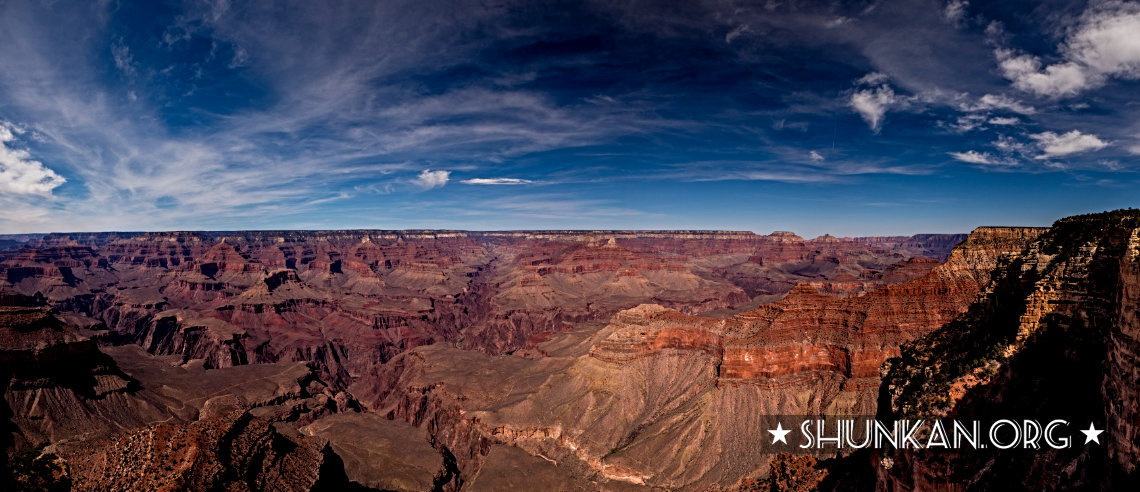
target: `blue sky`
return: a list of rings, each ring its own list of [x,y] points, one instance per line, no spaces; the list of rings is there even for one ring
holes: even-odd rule
[[[964,232],[980,225],[1045,225],[1065,215],[1139,205],[1140,163],[1140,5],[1134,2],[794,1],[402,2],[197,2],[32,2],[0,0],[0,232],[115,230],[333,228],[586,229],[590,228],[792,230],[806,236]]]

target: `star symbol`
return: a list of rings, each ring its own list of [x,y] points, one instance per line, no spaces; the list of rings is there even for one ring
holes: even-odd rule
[[[786,430],[782,428],[782,423],[778,423],[776,430],[768,430],[773,436],[772,444],[775,444],[777,442],[781,442],[787,445],[786,436],[792,430]]]
[[[1092,442],[1096,442],[1097,444],[1101,444],[1099,441],[1099,435],[1105,431],[1101,430],[1097,430],[1093,425],[1093,423],[1090,423],[1089,429],[1079,431],[1084,434],[1085,434],[1086,438],[1085,444]]]

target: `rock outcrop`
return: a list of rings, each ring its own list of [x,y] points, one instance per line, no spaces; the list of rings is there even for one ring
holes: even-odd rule
[[[71,485],[79,490],[267,490],[310,490],[322,484],[349,485],[340,460],[322,440],[302,437],[293,428],[325,415],[360,410],[353,398],[322,383],[307,362],[252,365],[208,370],[201,359],[184,365],[179,357],[158,358],[133,345],[101,348],[85,331],[43,305],[44,300],[0,291],[0,376],[5,384],[0,415],[4,426],[3,449],[11,456],[28,458],[10,459],[0,472],[0,487],[13,490]],[[40,472],[52,469],[50,481]]]
[[[4,384],[4,409],[1,413],[7,425],[3,442],[5,449],[39,446],[83,435],[106,435],[121,425],[140,424],[146,419],[162,415],[162,411],[145,401],[135,401],[129,396],[138,389],[137,383],[119,369],[113,359],[100,351],[94,342],[41,306],[10,306],[0,306],[0,379]],[[122,423],[102,411],[132,408]]]
[[[1020,253],[1002,262],[986,292],[964,314],[935,332],[904,345],[900,355],[884,365],[883,396],[889,406],[879,409],[882,418],[916,418],[949,417],[992,421],[998,419],[1063,419],[1080,428],[1090,424],[1105,429],[1098,444],[1079,441],[1065,449],[953,450],[937,453],[919,453],[908,450],[887,453],[891,467],[876,466],[884,490],[961,490],[963,486],[1008,489],[1135,489],[1140,482],[1136,464],[1140,456],[1140,434],[1137,430],[1140,367],[1136,297],[1140,283],[1140,211],[1128,210],[1064,218]]]

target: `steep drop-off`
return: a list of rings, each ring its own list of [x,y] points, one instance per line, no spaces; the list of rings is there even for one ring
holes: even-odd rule
[[[447,354],[439,363],[466,370],[491,360],[508,361],[522,372],[546,378],[571,366],[599,364],[598,371],[621,371],[622,336],[600,323],[622,310],[650,302],[652,312],[677,317],[678,326],[655,341],[626,341],[698,351],[705,367],[677,365],[676,376],[701,388],[757,379],[757,375],[720,374],[742,321],[693,317],[700,312],[723,317],[781,297],[802,284],[784,303],[837,302],[837,310],[854,309],[876,289],[926,276],[963,235],[841,239],[826,236],[808,241],[789,233],[574,231],[472,233],[452,231],[320,231],[316,232],[200,232],[63,234],[12,239],[20,245],[0,253],[0,297],[6,409],[6,448],[35,458],[13,464],[42,463],[80,489],[139,488],[305,489],[349,480],[384,489],[496,489],[519,480],[510,470],[528,469],[539,483],[562,484],[596,475],[616,486],[628,485],[627,465],[604,463],[591,454],[554,464],[521,439],[513,446],[479,426],[463,424],[463,408],[440,409],[428,382],[421,403],[397,403],[421,355],[436,352]],[[486,386],[469,396],[497,399],[511,373],[488,368]],[[350,387],[375,403],[390,399],[393,408],[364,413]],[[726,337],[710,329],[692,339],[693,325],[731,323]],[[623,315],[633,325],[658,322],[630,311]],[[657,356],[637,355],[655,372]],[[625,379],[631,385],[645,384],[646,373]],[[521,426],[531,425],[525,412],[517,416]],[[546,393],[533,388],[538,405]],[[678,397],[692,389],[680,383]],[[615,422],[612,432],[629,434]]]
[[[1006,254],[1017,252],[1045,230],[1036,228],[979,228],[950,254],[948,260],[919,278],[846,299],[825,295],[806,285],[795,288],[781,300],[728,318],[700,317],[650,303],[620,312],[603,327],[584,327],[511,356],[491,357],[442,345],[417,348],[398,356],[349,388],[371,411],[427,429],[440,447],[456,457],[462,483],[486,483],[483,468],[502,469],[508,456],[518,465],[534,458],[556,465],[551,471],[567,483],[610,488],[649,486],[695,490],[733,486],[766,474],[773,455],[757,451],[758,441],[767,436],[765,416],[783,414],[835,415],[875,413],[879,384],[879,366],[907,341],[930,332],[960,314],[990,281],[990,272]]]
[[[888,490],[1040,489],[1074,490],[1079,489],[1134,490],[1140,485],[1137,463],[1140,458],[1140,376],[1140,326],[1137,315],[1140,285],[1140,211],[1128,210],[1064,218],[1019,254],[1002,263],[986,293],[964,315],[931,334],[904,345],[900,356],[884,365],[883,396],[889,407],[880,408],[883,418],[952,417],[966,419],[1063,419],[1082,429],[1091,423],[1104,430],[1099,443],[1078,441],[1066,449],[958,450],[939,452],[888,452],[889,469],[876,460],[881,489]]]

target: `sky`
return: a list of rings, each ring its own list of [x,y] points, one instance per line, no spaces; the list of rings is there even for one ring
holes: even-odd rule
[[[1068,215],[1140,205],[1140,2],[999,1],[579,1],[42,1],[0,0],[0,233],[119,230],[339,229],[714,229],[852,236],[968,231],[980,225],[1044,225]]]

